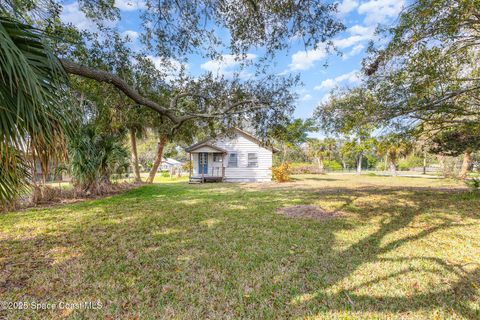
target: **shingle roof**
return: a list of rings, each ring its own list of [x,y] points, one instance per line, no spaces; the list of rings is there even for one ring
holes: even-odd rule
[[[187,152],[191,152],[200,148],[204,147],[208,147],[218,151],[218,152],[223,153],[227,153],[227,150],[224,149],[219,147],[212,144],[207,141],[205,141],[193,145],[185,149]]]
[[[259,145],[263,147],[268,148],[272,150],[272,152],[278,152],[280,151],[272,146],[268,146],[262,141],[253,135],[245,131],[235,127],[231,129],[249,138]],[[213,139],[209,138],[192,145],[185,149],[188,152],[190,152],[204,146],[207,146],[217,150],[219,150],[219,152],[223,152],[227,153],[227,151],[214,145],[209,142]]]

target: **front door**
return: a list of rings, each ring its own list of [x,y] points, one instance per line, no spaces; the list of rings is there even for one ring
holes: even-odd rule
[[[198,154],[199,158],[199,174],[207,174],[208,172],[208,153],[200,153]]]

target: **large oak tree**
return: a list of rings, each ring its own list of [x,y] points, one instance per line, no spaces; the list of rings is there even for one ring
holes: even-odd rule
[[[200,1],[178,0],[167,0],[155,1],[147,0],[142,15],[142,39],[148,50],[163,58],[165,64],[173,58],[179,60],[185,59],[189,53],[198,53],[207,57],[220,59],[223,52],[229,52],[241,59],[252,49],[262,49],[265,53],[256,67],[257,72],[264,72],[268,57],[272,57],[276,52],[289,46],[291,38],[302,38],[306,47],[314,47],[328,40],[345,27],[334,18],[335,5],[321,0],[297,1],[290,0],[280,1],[254,1],[248,0],[232,2],[217,0]],[[64,68],[68,73],[111,84],[121,91],[136,104],[145,106],[170,119],[173,123],[180,125],[191,119],[200,118],[219,117],[223,115],[249,111],[252,106],[267,108],[272,106],[276,101],[257,96],[258,92],[248,92],[240,97],[230,93],[227,100],[211,99],[212,92],[206,91],[196,91],[189,88],[183,88],[177,92],[168,105],[162,105],[137,90],[131,83],[113,70],[98,67],[78,57],[78,50],[64,47],[57,53]],[[11,14],[40,25],[53,34],[57,32],[63,33],[63,26],[59,20],[60,4],[55,1],[47,2],[20,0],[9,0],[0,8],[4,12]],[[120,19],[120,14],[113,1],[101,0],[79,0],[79,7],[92,21],[98,23],[99,29],[106,21]],[[185,97],[200,98],[212,106],[213,112],[207,112],[203,109],[193,112],[185,113],[178,109],[178,100]],[[228,37],[221,36],[220,30],[228,31]],[[254,84],[263,88],[265,81]],[[42,16],[42,22],[35,20],[35,16]]]
[[[155,94],[159,88],[144,88],[137,86],[129,69],[107,61],[116,55],[110,55],[109,46],[104,46],[102,51],[94,47],[97,42],[112,36],[107,24],[122,17],[112,0],[78,0],[79,9],[96,25],[95,33],[78,30],[73,26],[62,23],[60,16],[62,5],[60,1],[5,0],[0,3],[0,14],[2,18],[2,61],[6,64],[1,70],[22,71],[2,77],[5,87],[10,89],[2,98],[2,104],[9,103],[15,111],[14,96],[24,91],[47,106],[62,99],[45,99],[41,96],[55,95],[58,88],[66,88],[65,81],[56,86],[61,72],[113,86],[127,98],[125,105],[143,106],[152,110],[169,121],[173,132],[186,123],[199,119],[209,122],[213,119],[236,119],[239,115],[248,114],[248,120],[261,130],[265,130],[265,124],[286,112],[291,111],[293,98],[289,89],[298,81],[293,78],[278,77],[268,73],[268,63],[276,52],[289,46],[292,38],[303,39],[306,48],[315,47],[321,43],[326,42],[345,27],[334,18],[335,5],[321,0],[297,1],[290,0],[278,1],[235,1],[210,0],[204,1],[176,0],[145,1],[145,9],[142,13],[142,41],[146,48],[144,52],[136,52],[126,58],[134,59],[136,55],[152,54],[161,58],[165,67],[171,60],[185,61],[189,54],[195,53],[210,58],[220,59],[225,52],[230,53],[242,60],[249,51],[254,49],[265,53],[252,66],[256,71],[256,81],[243,81],[237,77],[233,81],[208,75],[198,80],[187,79],[170,86],[161,84],[170,94],[167,104]],[[40,121],[46,114],[35,100],[29,101],[30,97],[22,101],[27,112],[22,119],[34,119],[28,123],[22,124],[18,117],[13,117],[16,112],[6,113],[4,118],[10,120],[11,126],[2,129],[2,147],[11,144],[13,134],[25,137],[25,133],[15,132],[17,127],[24,125],[46,132],[56,130],[45,121]],[[22,49],[31,59],[33,51],[41,58],[29,64],[42,72],[38,77],[49,78],[43,83],[27,81],[36,71],[27,70],[25,61],[14,60],[20,55],[11,52]],[[2,148],[2,165],[9,164],[7,173],[18,172],[10,160],[5,160],[6,148]],[[23,35],[18,33],[13,34],[4,29],[9,22],[22,30]],[[44,147],[52,148],[52,144],[47,138],[52,135],[44,134]],[[52,124],[63,118],[53,112]],[[5,199],[15,193],[5,189]],[[2,187],[7,187],[2,176]],[[94,56],[95,48],[100,53]],[[222,36],[223,31],[227,33],[227,37]],[[29,131],[27,136],[34,137]],[[30,36],[22,37],[29,32]]]

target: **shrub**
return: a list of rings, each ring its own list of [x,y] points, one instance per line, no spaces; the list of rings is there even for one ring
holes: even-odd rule
[[[33,185],[32,188],[32,198],[31,202],[34,204],[48,203],[56,198],[60,198],[62,190],[59,188],[52,187],[45,185]]]
[[[385,163],[384,161],[381,161],[377,162],[375,166],[375,170],[380,171],[385,171],[386,167],[385,169]],[[388,166],[387,169],[388,171]]]
[[[170,173],[167,171],[161,171],[161,176],[165,178],[170,177]]]
[[[320,171],[317,164],[313,163],[301,162],[297,162],[295,163],[291,163],[290,165],[291,173],[294,174],[320,174],[325,172],[320,172]],[[324,160],[323,162],[324,166],[324,170],[335,171],[341,171],[343,168],[341,164],[334,160],[330,161],[328,160]]]
[[[310,163],[300,162],[296,162],[298,163],[293,163],[289,164],[290,169],[292,174],[303,174],[314,173],[318,173],[318,166],[315,165]]]
[[[286,182],[290,180],[291,170],[290,164],[288,162],[284,162],[278,166],[272,167],[272,176],[275,181],[280,182]]]
[[[340,171],[343,169],[342,165],[335,160],[325,160],[324,163],[324,168],[328,170],[335,171]]]
[[[422,167],[423,165],[423,158],[415,155],[410,155],[403,159],[398,162],[398,169],[401,171],[407,171],[413,168],[418,167]]]
[[[129,164],[129,154],[122,142],[122,136],[118,134],[101,134],[97,132],[94,127],[89,126],[81,129],[69,138],[68,145],[68,150],[70,161],[70,165],[73,182],[76,188],[88,193],[101,194],[103,187],[109,188],[111,175],[121,175],[127,172]]]
[[[181,167],[182,171],[189,172],[190,172],[191,169],[193,169],[193,165],[191,161],[187,161],[181,165],[183,166]]]
[[[411,169],[409,168],[413,168],[409,162],[407,161],[409,160],[400,160],[397,166],[398,170],[401,171],[407,171]]]
[[[475,192],[479,192],[480,190],[480,179],[478,178],[471,178],[473,179],[465,180],[466,185],[470,188],[471,191]]]

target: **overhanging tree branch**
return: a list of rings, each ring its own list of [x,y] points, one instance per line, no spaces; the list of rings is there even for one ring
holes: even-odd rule
[[[168,108],[163,107],[157,103],[143,96],[133,88],[124,80],[118,76],[106,71],[84,66],[72,61],[61,59],[62,64],[67,73],[76,75],[97,81],[110,84],[114,86],[139,105],[147,107],[168,118],[174,123],[177,128],[187,121],[196,118],[202,118],[209,119],[228,116],[229,115],[238,114],[259,109],[268,107],[268,103],[257,99],[246,99],[232,103],[227,101],[225,106],[219,106],[215,112],[208,113],[188,112],[183,112],[185,115],[177,115],[178,111],[177,107],[180,99],[189,97],[200,98],[207,102],[209,101],[209,97],[204,94],[196,92],[181,92],[175,95],[171,100]],[[236,108],[244,105],[254,105],[254,107],[243,110],[236,110]]]
[[[178,123],[180,120],[172,111],[143,96],[129,85],[126,81],[119,77],[106,71],[96,69],[81,65],[71,61],[60,59],[62,64],[67,73],[76,75],[101,82],[112,84],[135,102],[139,104],[147,107],[155,111],[161,115],[168,117],[173,123]]]

